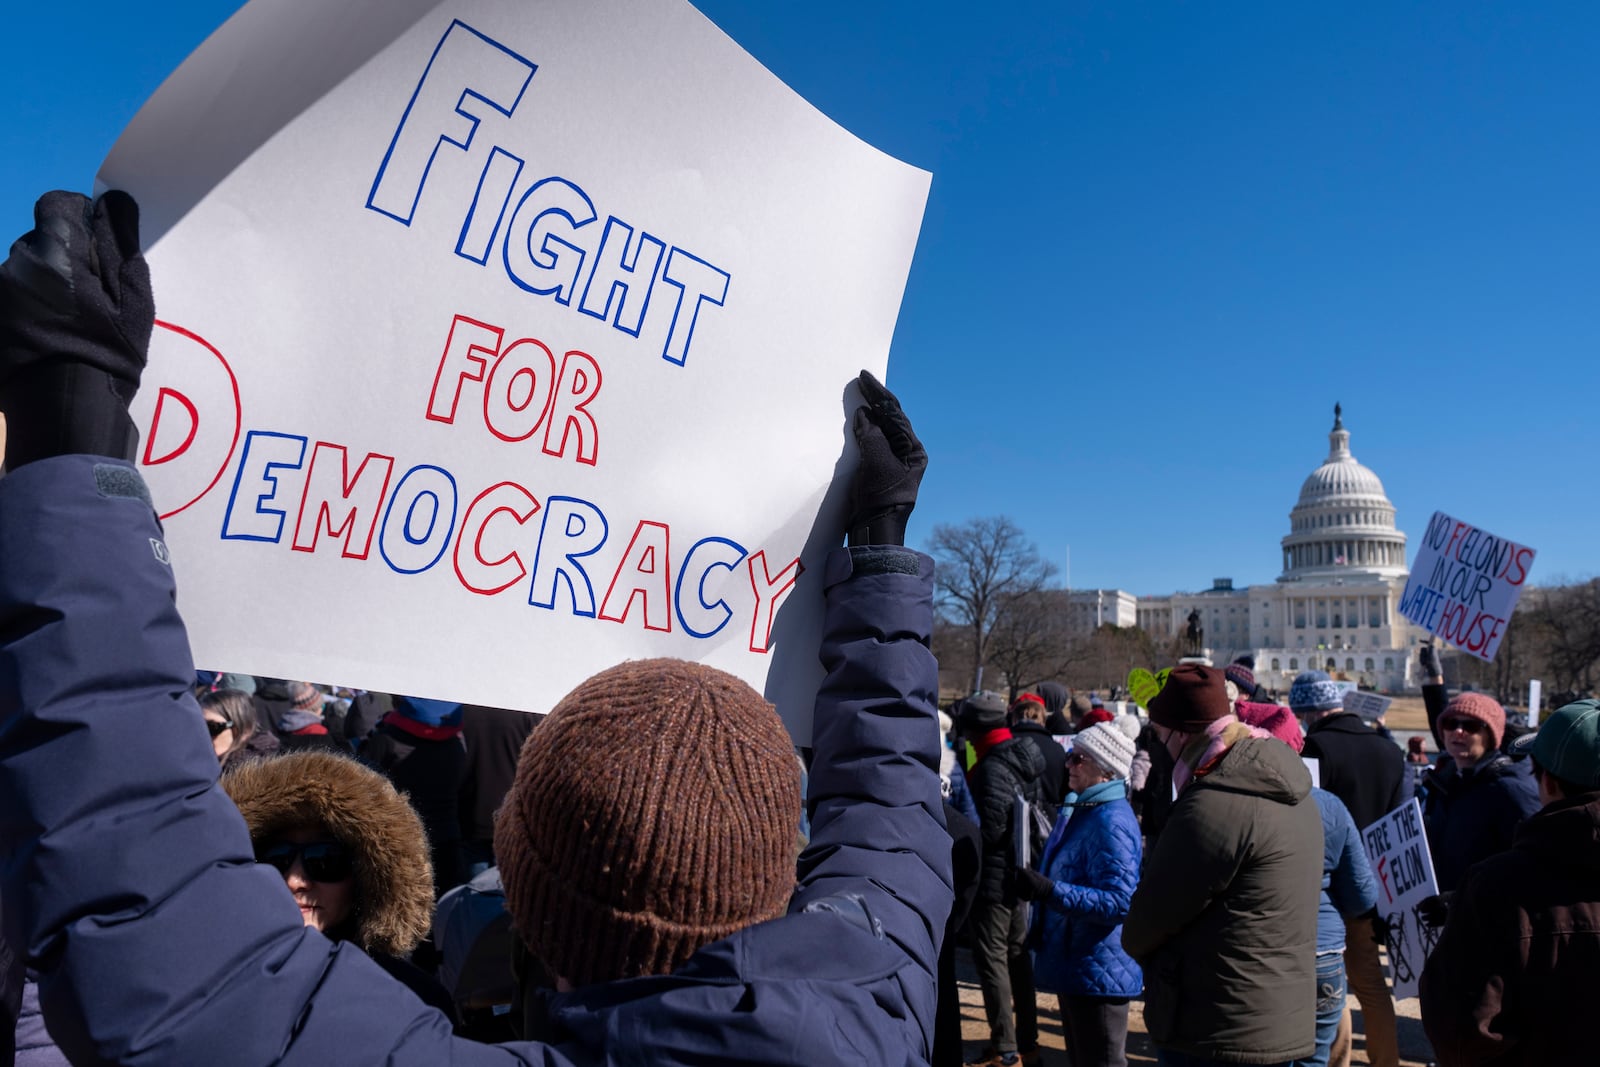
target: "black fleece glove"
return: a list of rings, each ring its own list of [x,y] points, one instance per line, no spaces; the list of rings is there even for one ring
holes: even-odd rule
[[[1370,921],[1372,932],[1372,939],[1375,944],[1386,947],[1389,943],[1391,932],[1390,922],[1374,908],[1360,917]]]
[[[1033,901],[1049,897],[1053,890],[1054,884],[1052,880],[1029,868],[1016,867],[1015,892],[1021,900]]]
[[[137,205],[128,194],[113,190],[93,202],[79,194],[57,191],[45,194],[35,205],[35,228],[12,245],[9,257],[0,267],[0,409],[8,418],[7,468],[14,469],[32,461],[58,455],[87,454],[133,460],[139,438],[127,411],[147,360],[155,313],[148,268],[139,248]]]
[[[1420,645],[1419,652],[1419,660],[1422,672],[1425,679],[1444,676],[1437,649],[1432,643]]]
[[[848,545],[904,545],[906,527],[929,458],[895,396],[864,369],[857,380],[865,404],[854,413],[853,430],[861,453],[851,490],[851,512],[848,524]]]
[[[1447,922],[1452,892],[1447,892],[1425,898],[1416,904],[1415,909],[1417,916],[1431,927],[1442,928]]]

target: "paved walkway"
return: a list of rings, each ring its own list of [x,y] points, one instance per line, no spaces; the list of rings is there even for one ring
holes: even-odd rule
[[[976,975],[969,953],[963,947],[957,955],[957,976],[961,994],[963,1032],[968,1057],[979,1055],[988,1035]],[[1403,1067],[1424,1067],[1432,1058],[1431,1049],[1422,1030],[1417,999],[1398,1002],[1400,1048]],[[1042,1067],[1070,1067],[1056,998],[1051,994],[1039,994]],[[1130,1029],[1127,1047],[1129,1065],[1154,1065],[1158,1061],[1143,1024],[1142,1002],[1136,1000],[1130,1006]],[[1360,1012],[1356,1010],[1353,1064],[1367,1065]]]

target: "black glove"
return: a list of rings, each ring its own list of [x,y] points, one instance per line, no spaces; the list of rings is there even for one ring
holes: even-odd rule
[[[154,314],[148,267],[139,250],[137,205],[128,194],[113,190],[93,202],[79,194],[58,191],[45,194],[35,205],[35,228],[16,242],[0,269],[0,410],[8,416],[8,468],[56,455],[89,454],[133,460],[139,437],[127,412],[147,360]]]
[[[1017,867],[1015,871],[1015,894],[1022,900],[1032,901],[1050,897],[1055,883],[1048,878],[1029,868]]]
[[[1425,898],[1415,905],[1415,911],[1419,919],[1426,923],[1431,927],[1438,928],[1445,926],[1448,916],[1451,893],[1447,892]]]
[[[848,545],[904,545],[907,521],[915,505],[919,484],[928,463],[927,455],[895,396],[864,369],[857,382],[865,404],[854,413],[853,429],[860,451],[860,460],[851,488],[851,510],[848,526]]]
[[[1374,943],[1384,948],[1389,944],[1391,933],[1391,926],[1387,919],[1374,908],[1360,918],[1366,918],[1370,923],[1372,930],[1372,939]]]
[[[1419,660],[1422,672],[1425,678],[1443,677],[1443,672],[1437,649],[1432,643],[1420,645],[1419,652]]]

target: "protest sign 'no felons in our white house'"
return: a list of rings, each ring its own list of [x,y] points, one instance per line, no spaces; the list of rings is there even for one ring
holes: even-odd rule
[[[1433,513],[1400,601],[1400,613],[1413,622],[1479,659],[1493,660],[1536,555],[1533,549],[1499,537],[1441,512]]]
[[[835,470],[849,437],[847,384],[863,366],[883,376],[930,177],[878,153],[808,106],[683,0],[389,0],[329,5],[253,0],[188,59],[142,110],[104,163],[98,185],[131,190],[143,206],[160,323],[136,417],[144,434],[142,461],[165,521],[200,665],[543,711],[586,675],[625,658],[682,655],[728,669],[767,692],[801,742],[808,738],[820,618],[819,563],[842,519]]]

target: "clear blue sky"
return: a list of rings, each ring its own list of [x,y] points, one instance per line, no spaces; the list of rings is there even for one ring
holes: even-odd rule
[[[1600,357],[1600,5],[1291,4],[1013,3],[982,9],[952,2],[708,0],[699,7],[803,96],[862,138],[935,174],[930,202],[891,357],[891,377],[933,455],[911,537],[925,537],[933,522],[1009,513],[1052,559],[1072,558],[1072,584],[1155,593],[1206,587],[1214,576],[1270,582],[1301,479],[1324,458],[1333,402],[1342,401],[1355,455],[1381,475],[1414,551],[1427,517],[1438,507],[1538,549],[1534,581],[1599,572],[1600,478],[1596,473]],[[9,54],[0,69],[0,231],[21,233],[35,193],[56,186],[85,189],[117,133],[166,73],[237,6],[229,0],[172,0],[166,4],[28,4],[7,15]]]

